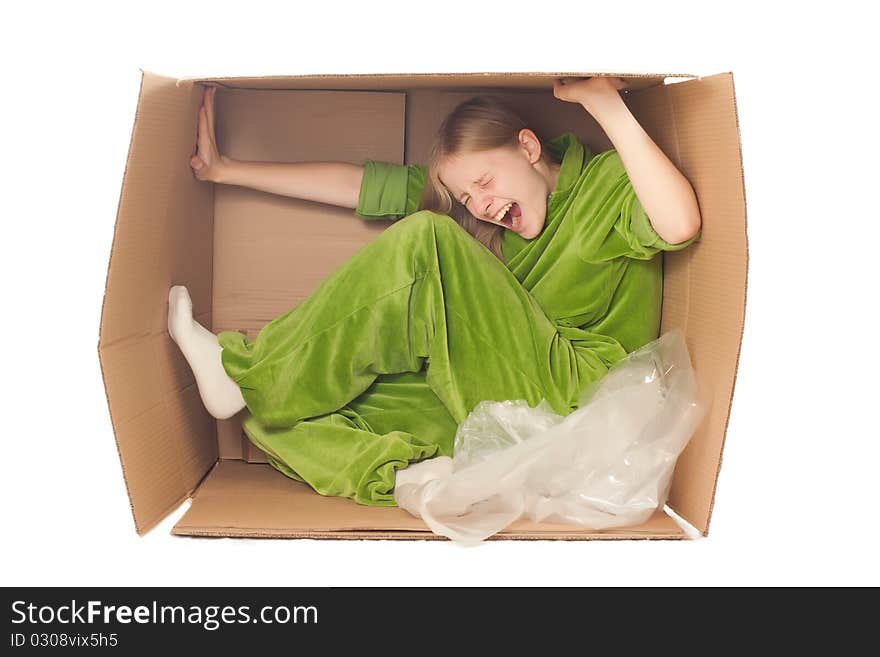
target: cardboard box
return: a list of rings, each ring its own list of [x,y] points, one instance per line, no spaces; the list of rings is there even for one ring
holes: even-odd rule
[[[186,284],[193,298],[195,319],[214,330],[242,330],[253,338],[264,324],[307,297],[321,280],[390,223],[360,220],[352,211],[195,179],[190,168],[204,83],[217,84],[216,127],[220,152],[237,159],[269,161],[341,160],[361,164],[367,158],[399,163],[424,162],[438,123],[458,102],[482,91],[505,98],[539,134],[548,138],[570,129],[599,153],[613,147],[601,128],[579,105],[554,100],[551,87],[555,77],[601,75],[592,73],[365,75],[176,79],[144,72],[122,188],[104,298],[98,348],[111,418],[137,532],[143,535],[190,497],[193,504],[172,530],[174,534],[199,536],[438,539],[422,522],[399,508],[363,506],[345,498],[325,497],[273,469],[243,433],[238,418],[218,422],[204,410],[193,375],[167,331],[167,291],[172,284]],[[649,134],[694,185],[703,215],[702,240],[682,252],[666,253],[662,329],[683,328],[695,368],[714,394],[712,409],[678,461],[667,506],[707,535],[733,391],[743,328],[747,269],[746,212],[733,76],[730,72],[707,77],[615,74],[630,80],[625,101]],[[680,539],[688,536],[671,516],[660,510],[642,526],[601,531],[520,520],[493,539]]]

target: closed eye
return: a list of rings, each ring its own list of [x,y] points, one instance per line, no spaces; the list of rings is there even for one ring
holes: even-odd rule
[[[493,178],[484,178],[477,182],[477,184],[481,189],[485,188],[492,182]],[[466,193],[458,200],[462,205],[466,206],[470,198]]]

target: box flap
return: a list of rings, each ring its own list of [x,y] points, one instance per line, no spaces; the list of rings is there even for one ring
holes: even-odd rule
[[[198,183],[189,169],[189,158],[194,150],[198,107],[202,101],[197,90],[171,79],[143,72],[141,86],[117,214],[102,309],[98,349],[111,419],[137,531],[144,534],[189,495],[218,457],[214,422],[203,408],[192,374],[167,332],[167,291],[173,283],[186,282],[193,297],[196,319],[210,326],[211,259],[213,235],[211,186]]]
[[[732,73],[726,73],[652,89],[630,96],[628,103],[643,126],[692,183],[698,197],[703,219],[703,230],[700,242],[684,251],[665,253],[664,290],[662,332],[678,326],[684,331],[695,370],[713,397],[710,413],[677,462],[676,471],[668,503],[673,510],[703,533],[707,534],[735,382],[744,324],[747,276],[746,210],[740,139]]]
[[[306,485],[289,478],[269,465],[222,460],[218,462],[195,493],[191,506],[173,529],[174,534],[200,536],[306,538],[368,538],[421,539],[439,538],[420,520],[399,507],[383,507],[360,505],[350,499],[320,495]],[[641,526],[600,531],[579,529],[576,525],[542,523],[520,520],[493,537],[503,539],[538,539],[545,538],[577,540],[650,538],[655,539],[684,539],[688,536],[670,516],[660,511]]]

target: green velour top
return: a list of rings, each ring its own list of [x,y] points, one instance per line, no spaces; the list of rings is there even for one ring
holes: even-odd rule
[[[670,245],[656,233],[633,188],[618,152],[611,150],[595,155],[571,133],[566,133],[546,143],[550,154],[561,165],[556,186],[549,199],[545,226],[538,236],[529,240],[510,230],[504,230],[502,246],[505,264],[563,331],[567,325],[615,337],[629,353],[658,337],[662,299],[662,256],[655,257],[659,252],[682,250],[700,238],[701,231],[685,242]],[[411,214],[417,210],[426,178],[426,168],[420,164],[398,165],[368,160],[365,164],[357,211],[361,217],[395,219]]]

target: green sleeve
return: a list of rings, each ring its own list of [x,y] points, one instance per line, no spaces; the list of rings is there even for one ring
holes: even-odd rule
[[[677,244],[671,244],[662,239],[656,232],[651,223],[649,218],[637,196],[633,191],[631,207],[627,213],[622,213],[622,221],[618,223],[617,228],[631,244],[640,246],[650,250],[675,251],[684,249],[700,238],[701,234],[701,228],[692,238]]]
[[[365,219],[398,219],[417,211],[426,179],[426,169],[420,165],[399,165],[370,160],[364,162],[364,171],[356,213]]]
[[[600,262],[622,257],[645,260],[653,258],[659,251],[675,251],[683,249],[699,239],[701,231],[685,242],[677,244],[668,243],[658,235],[637,196],[617,150],[610,150],[595,156],[588,164],[578,182],[578,191],[572,207],[579,215],[581,257],[587,262]]]

